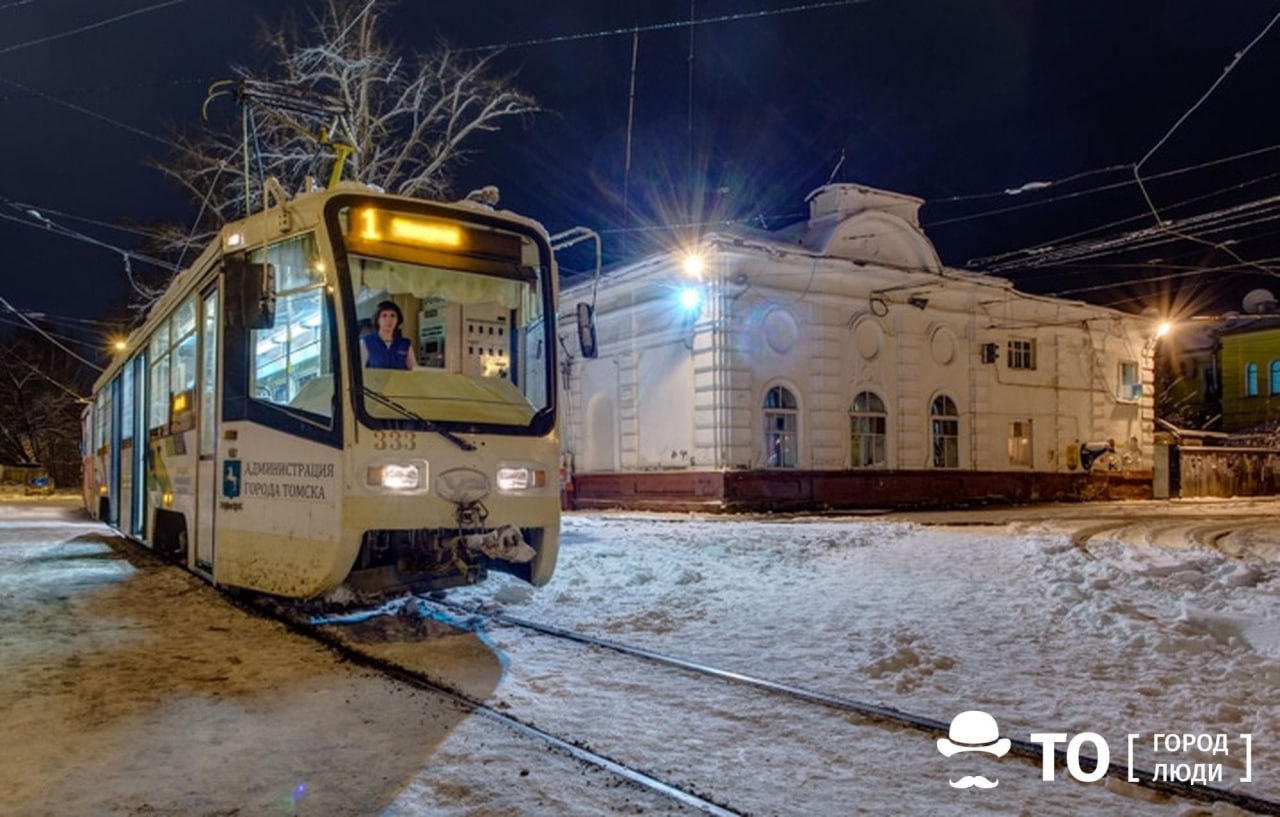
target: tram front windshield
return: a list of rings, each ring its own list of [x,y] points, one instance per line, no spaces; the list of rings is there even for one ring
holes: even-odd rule
[[[373,205],[359,205],[341,210],[338,220],[343,232],[354,313],[348,330],[358,335],[362,414],[374,425],[393,420],[400,428],[419,419],[437,424],[514,427],[544,432],[551,398],[546,314],[547,254],[531,237],[482,225],[384,209]],[[390,320],[378,321],[383,312],[394,312],[399,326],[388,333]]]

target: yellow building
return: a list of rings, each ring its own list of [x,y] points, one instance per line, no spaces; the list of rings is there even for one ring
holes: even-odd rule
[[[1219,330],[1223,424],[1223,431],[1234,433],[1280,424],[1280,315],[1264,314],[1239,318]]]

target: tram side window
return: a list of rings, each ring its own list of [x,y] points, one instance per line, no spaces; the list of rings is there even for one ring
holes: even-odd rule
[[[253,359],[249,393],[256,399],[327,417],[333,414],[334,374],[332,368],[332,329],[324,296],[325,289],[324,274],[314,236],[307,234],[282,241],[254,254],[251,261],[273,265],[276,271],[276,307],[274,328],[252,331],[251,345]]]
[[[97,396],[94,411],[94,447],[96,452],[102,452],[107,444],[107,419],[109,408],[109,394],[105,388]]]
[[[170,377],[166,395],[171,411],[171,429],[174,434],[194,428],[195,414],[196,352],[197,347],[196,328],[196,299],[193,295],[179,306],[171,320],[171,358],[169,366]]]
[[[150,370],[150,400],[148,404],[147,428],[152,436],[162,436],[169,421],[169,364],[170,322],[166,321],[157,328],[151,339],[149,348]]]
[[[203,320],[202,371],[200,451],[202,456],[215,454],[215,435],[216,423],[215,406],[217,362],[218,356],[218,296],[215,290],[203,301]]]
[[[135,420],[133,402],[134,397],[133,362],[129,361],[123,367],[121,377],[121,441],[127,441],[133,438]]]

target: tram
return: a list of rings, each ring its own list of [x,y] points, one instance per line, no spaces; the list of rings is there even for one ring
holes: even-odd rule
[[[437,203],[390,195],[350,181],[290,198],[271,180],[265,210],[226,226],[193,265],[179,273],[94,386],[84,417],[84,498],[90,514],[218,585],[298,598],[441,588],[480,581],[491,570],[508,572],[537,586],[550,580],[557,559],[559,530],[556,332],[557,267],[547,233],[536,221],[476,202]],[[412,369],[367,366],[360,336],[390,302],[400,315],[399,334],[412,344]]]

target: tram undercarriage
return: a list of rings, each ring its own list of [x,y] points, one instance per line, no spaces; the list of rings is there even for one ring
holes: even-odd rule
[[[503,526],[490,529],[383,529],[366,531],[362,538],[360,552],[346,582],[351,589],[363,594],[382,594],[407,590],[418,592],[477,583],[485,578],[489,567],[521,576],[521,569],[535,558],[543,530]]]

